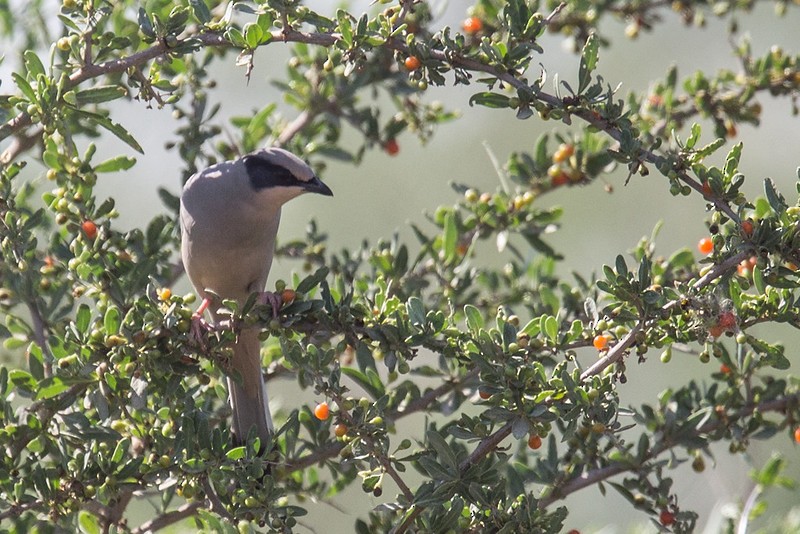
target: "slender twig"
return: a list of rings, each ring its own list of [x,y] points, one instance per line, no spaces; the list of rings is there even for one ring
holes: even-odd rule
[[[283,147],[298,133],[313,120],[314,114],[305,109],[289,124],[283,129],[281,133],[275,141],[274,146],[279,147]]]
[[[30,510],[45,506],[45,502],[41,500],[38,500],[20,504],[11,504],[10,508],[4,512],[0,512],[0,521],[14,517],[19,517],[23,513]]]
[[[408,403],[404,408],[400,409],[389,416],[395,419],[409,415],[413,413],[427,409],[429,405],[436,401],[440,397],[452,391],[461,388],[479,376],[479,369],[475,368],[467,372],[463,377],[448,380],[439,386],[426,392],[424,395]]]
[[[195,501],[183,505],[177,509],[163,514],[151,520],[144,523],[140,526],[132,530],[130,534],[142,534],[156,531],[185,519],[194,516],[202,504],[200,501]]]
[[[543,19],[543,25],[549,26],[558,15],[566,6],[566,2],[562,2],[557,6],[556,6],[548,16]]]
[[[0,165],[4,165],[9,163],[15,159],[20,154],[30,149],[41,141],[43,129],[41,128],[36,128],[29,132],[19,134],[7,148],[0,155]]]
[[[509,422],[492,434],[483,439],[473,451],[470,456],[459,464],[459,469],[462,473],[466,471],[472,466],[493,451],[507,436],[511,434],[513,424]]]
[[[616,344],[603,356],[581,374],[581,380],[586,380],[591,377],[599,374],[608,367],[619,360],[630,346],[634,344],[636,335],[644,326],[644,322],[640,321]]]
[[[592,486],[619,474],[639,468],[641,464],[628,461],[620,461],[595,470],[584,472],[579,476],[571,479],[553,491],[550,495],[545,496],[539,500],[538,507],[544,509],[561,499],[581,489]],[[711,433],[734,420],[749,416],[757,411],[761,413],[777,411],[783,411],[800,402],[800,393],[757,405],[745,406],[738,414],[731,414],[724,420],[717,420],[709,421],[695,430],[694,434],[698,435]],[[682,444],[679,442],[664,441],[652,447],[641,461],[641,463],[654,459],[663,453]]]

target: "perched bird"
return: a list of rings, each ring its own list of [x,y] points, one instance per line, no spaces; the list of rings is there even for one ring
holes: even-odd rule
[[[308,191],[332,197],[332,192],[304,161],[288,151],[278,148],[266,148],[232,161],[217,164],[195,174],[186,182],[181,196],[180,217],[182,240],[182,259],[191,283],[203,300],[196,316],[198,320],[209,305],[212,317],[218,322],[218,299],[232,299],[243,305],[251,293],[258,292],[266,302],[270,302],[276,315],[280,301],[274,294],[264,292],[273,257],[282,204]],[[244,329],[238,333],[231,364],[233,372],[228,378],[229,398],[233,414],[232,431],[238,441],[243,442],[253,426],[263,443],[272,433],[273,428],[262,371],[258,333],[257,329]]]

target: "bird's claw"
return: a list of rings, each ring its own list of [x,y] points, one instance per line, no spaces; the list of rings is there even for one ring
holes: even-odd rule
[[[196,313],[191,316],[190,337],[195,343],[200,346],[202,350],[206,350],[207,346],[204,340],[207,333],[213,329],[211,325],[204,319],[200,313]]]
[[[275,292],[264,291],[259,293],[258,302],[263,305],[265,304],[269,305],[272,311],[273,318],[277,318],[279,314],[280,309],[283,304],[282,300],[281,295]]]

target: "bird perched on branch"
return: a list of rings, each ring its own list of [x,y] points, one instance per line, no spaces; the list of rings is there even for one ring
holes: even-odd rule
[[[232,161],[219,163],[193,175],[186,183],[181,196],[180,217],[182,240],[182,259],[191,283],[203,300],[195,318],[199,320],[207,307],[216,323],[220,320],[217,311],[221,299],[232,299],[243,305],[252,293],[257,292],[262,300],[271,304],[276,317],[280,304],[279,297],[264,290],[272,262],[282,205],[301,194],[309,192],[332,196],[332,192],[304,161],[288,151],[278,148],[266,148]],[[261,364],[260,345],[257,329],[243,329],[238,334],[231,363],[233,372],[228,377],[229,399],[233,414],[232,431],[239,442],[244,442],[252,427],[263,442],[271,436],[273,429]]]

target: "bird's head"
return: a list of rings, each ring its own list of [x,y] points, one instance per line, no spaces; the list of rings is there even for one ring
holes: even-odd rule
[[[270,147],[246,155],[242,159],[250,185],[257,193],[281,205],[302,194],[308,192],[321,194],[327,196],[333,196],[331,189],[319,179],[305,162],[293,154],[281,148]]]

